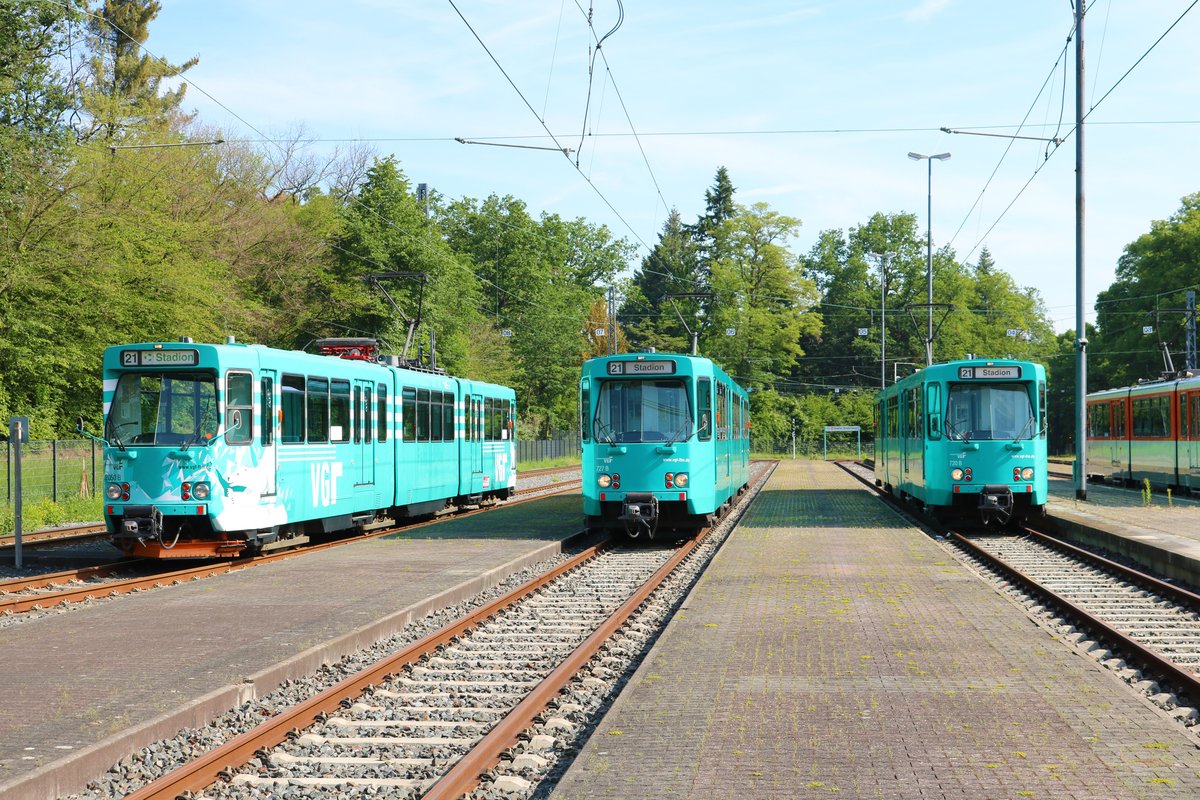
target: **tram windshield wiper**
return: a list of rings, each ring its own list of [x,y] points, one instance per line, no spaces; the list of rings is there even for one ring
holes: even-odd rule
[[[691,428],[691,419],[685,419],[677,431],[667,440],[666,445],[669,446],[674,444],[678,441],[685,441],[690,438],[694,433]]]
[[[1020,440],[1026,438],[1026,433],[1031,431],[1032,428],[1035,423],[1035,418],[1031,415],[1023,429],[1020,432],[1013,440],[1015,442]]]
[[[614,438],[615,433],[609,425],[600,419],[596,419],[594,425],[595,438],[603,440],[612,447],[616,445]]]

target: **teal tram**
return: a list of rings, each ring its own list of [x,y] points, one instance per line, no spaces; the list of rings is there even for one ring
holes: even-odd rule
[[[114,544],[127,554],[153,558],[234,557],[303,543],[316,535],[381,527],[396,519],[431,514],[452,505],[476,504],[507,499],[515,491],[515,396],[512,388],[452,377],[439,370],[402,366],[395,356],[381,356],[373,339],[321,339],[316,354],[234,343],[232,336],[226,344],[146,343],[107,347],[103,362],[105,519]]]
[[[877,394],[875,412],[874,472],[876,484],[903,498],[923,505],[935,517],[976,517],[986,524],[1000,525],[1044,514],[1048,493],[1046,419],[1046,379],[1044,366],[1027,361],[974,359],[933,365],[901,380]]]
[[[580,387],[582,446],[582,491],[587,528],[622,531],[630,537],[652,537],[663,528],[696,530],[714,522],[749,484],[749,394],[708,358],[685,355],[642,353],[593,358],[583,363]]]

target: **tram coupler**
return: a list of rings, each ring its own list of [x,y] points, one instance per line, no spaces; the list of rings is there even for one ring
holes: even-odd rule
[[[1004,485],[985,485],[980,494],[979,510],[984,524],[988,524],[994,520],[1002,524],[1006,523],[1012,514],[1014,499],[1012,489]]]
[[[147,541],[161,541],[164,524],[162,512],[156,506],[127,506],[121,524],[121,538],[133,538],[144,544]]]
[[[626,531],[630,538],[637,538],[643,531],[652,539],[659,515],[658,499],[649,493],[630,493],[623,502],[622,513],[618,518],[624,525]]]

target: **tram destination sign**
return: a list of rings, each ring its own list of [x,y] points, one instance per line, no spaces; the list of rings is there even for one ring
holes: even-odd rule
[[[675,374],[677,364],[672,360],[649,360],[647,361],[615,361],[608,363],[608,375],[668,375]]]
[[[197,366],[198,362],[198,351],[189,349],[156,350],[126,350],[121,352],[121,367],[127,367]]]
[[[963,380],[1012,379],[1021,379],[1021,367],[1017,365],[1001,366],[967,366],[958,368],[958,379]]]

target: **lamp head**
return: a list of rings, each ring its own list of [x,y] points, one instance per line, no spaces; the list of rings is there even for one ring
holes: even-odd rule
[[[913,152],[909,152],[908,157],[913,160],[922,160],[928,157],[919,153]]]

